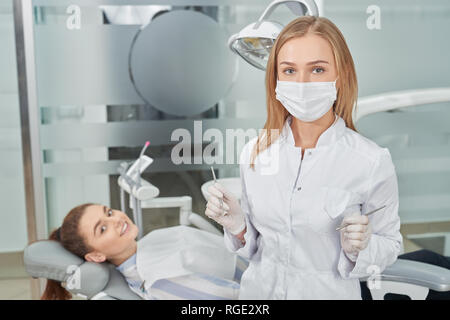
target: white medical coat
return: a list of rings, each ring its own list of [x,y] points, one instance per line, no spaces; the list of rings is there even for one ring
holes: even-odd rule
[[[290,126],[291,115],[287,119],[278,140],[256,158],[255,171],[249,167],[250,157],[256,138],[245,145],[240,157],[240,171],[242,186],[241,204],[247,225],[244,246],[226,230],[224,236],[225,244],[229,250],[249,259],[250,263],[241,280],[240,299],[361,299],[359,277],[369,276],[375,271],[381,271],[395,261],[402,247],[402,237],[399,231],[400,227],[397,178],[389,151],[347,127],[344,120],[336,115],[335,123],[321,134],[315,148],[306,149],[302,160],[300,147],[296,147]],[[356,261],[351,261],[343,251],[340,242],[340,232],[335,230],[341,223],[345,215],[356,212],[365,213],[387,204],[386,208],[368,217],[373,232],[366,249],[360,251]]]

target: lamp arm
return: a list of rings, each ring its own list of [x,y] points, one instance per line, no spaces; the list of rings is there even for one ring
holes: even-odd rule
[[[263,21],[268,19],[275,9],[281,4],[286,4],[293,14],[300,16],[305,15],[307,11],[312,16],[319,16],[318,8],[314,0],[274,0],[265,10],[253,27],[255,29],[257,29]]]

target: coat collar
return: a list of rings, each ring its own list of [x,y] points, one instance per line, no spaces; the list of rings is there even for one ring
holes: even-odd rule
[[[328,128],[320,135],[315,148],[330,145],[336,142],[343,134],[345,130],[346,126],[345,121],[339,116],[335,113],[335,120],[333,124]],[[286,120],[284,125],[282,131],[280,138],[280,143],[285,143],[288,145],[295,147],[295,140],[293,136],[292,130],[290,126],[292,122],[292,115],[289,115]]]

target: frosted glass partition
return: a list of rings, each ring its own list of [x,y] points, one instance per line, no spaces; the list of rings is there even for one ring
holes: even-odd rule
[[[43,149],[50,150],[72,149],[76,150],[85,149],[92,153],[93,149],[103,146],[114,147],[143,145],[147,136],[151,142],[151,146],[163,145],[174,146],[179,141],[171,141],[171,135],[177,129],[182,128],[192,132],[191,140],[193,144],[201,142],[206,145],[217,141],[203,141],[203,136],[193,134],[196,126],[199,133],[204,135],[209,129],[217,129],[223,132],[224,143],[226,143],[227,135],[226,129],[235,132],[240,129],[249,133],[248,138],[252,137],[250,129],[263,127],[264,119],[257,118],[247,119],[238,119],[223,118],[219,119],[189,120],[161,120],[136,121],[129,123],[77,124],[59,124],[42,126],[41,132]],[[55,159],[44,164],[44,175],[48,176],[93,174],[93,172],[115,174],[120,161],[114,160],[100,162],[102,158],[92,162],[84,162],[82,158],[76,157],[70,157],[61,160]],[[199,170],[209,168],[209,164],[184,164],[176,165],[171,162],[170,153],[164,158],[156,158],[151,167],[151,172],[160,172],[184,170]],[[65,136],[63,132],[77,132],[76,135]],[[236,163],[239,150],[235,150],[235,163]],[[216,166],[221,167],[220,163]]]
[[[450,73],[441,71],[450,69],[450,61],[447,56],[450,49],[450,42],[446,41],[450,27],[450,2],[446,0],[398,0],[394,1],[386,0],[324,0],[324,15],[335,23],[343,34],[352,54],[357,72],[359,88],[359,97],[392,91],[428,88],[448,87],[450,83]]]
[[[362,134],[372,137],[378,144],[389,148],[396,168],[399,183],[400,203],[399,213],[403,223],[416,223],[450,221],[450,126],[448,120],[450,116],[450,102],[431,105],[418,106],[402,109],[396,112],[384,112],[370,115],[363,118],[358,122],[357,127]]]
[[[15,46],[12,1],[1,1],[0,6],[0,41],[1,45],[0,54],[0,165],[0,202],[2,206],[0,213],[0,253],[23,250],[27,243],[27,237],[24,189],[21,142],[19,103],[17,83],[16,55]]]
[[[137,26],[116,26],[88,25],[79,30],[67,30],[64,24],[37,24],[35,28],[37,81],[38,85],[39,102],[40,106],[85,105],[138,103],[142,102],[133,90],[132,85],[127,76],[128,69],[127,56],[131,40],[137,29]],[[97,19],[101,20],[101,16],[99,11]]]

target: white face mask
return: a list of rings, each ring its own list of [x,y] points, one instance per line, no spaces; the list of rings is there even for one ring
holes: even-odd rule
[[[332,106],[337,97],[337,92],[335,84],[337,80],[330,82],[299,82],[281,81],[277,80],[276,97],[288,111],[293,116],[305,122],[312,122],[322,117]]]

